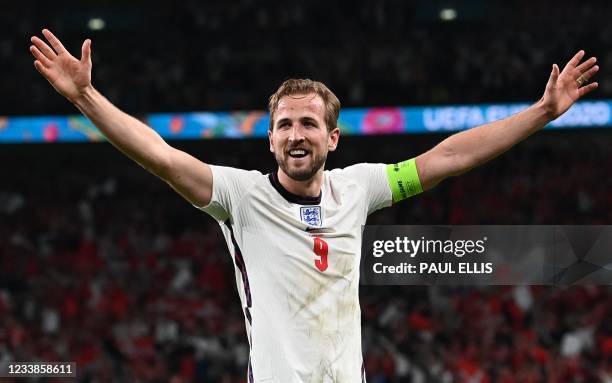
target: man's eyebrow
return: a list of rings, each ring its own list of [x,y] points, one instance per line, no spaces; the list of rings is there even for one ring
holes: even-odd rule
[[[277,125],[282,124],[280,123],[291,122],[291,119],[284,117],[286,118],[282,118],[277,121]]]
[[[316,124],[318,124],[316,119],[312,117],[306,116],[305,117],[301,117],[300,120],[303,121],[312,122]]]
[[[308,116],[303,116],[305,117],[301,117],[298,119],[302,122],[312,122],[316,124],[318,124],[317,120],[315,118]],[[292,121],[290,118],[286,117],[278,119],[277,121],[277,125],[283,123]]]

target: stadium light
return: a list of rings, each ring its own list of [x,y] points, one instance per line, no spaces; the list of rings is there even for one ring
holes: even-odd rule
[[[91,18],[88,22],[88,28],[91,30],[95,31],[104,29],[106,24],[104,20],[100,18]]]
[[[446,21],[450,21],[456,19],[457,15],[457,11],[455,9],[451,8],[445,8],[440,11],[439,16],[441,20]]]

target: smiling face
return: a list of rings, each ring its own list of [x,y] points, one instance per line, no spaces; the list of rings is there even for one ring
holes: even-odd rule
[[[339,137],[339,128],[329,131],[325,121],[325,105],[323,99],[315,93],[304,94],[290,95],[282,97],[273,116],[273,123],[271,131],[269,131],[270,149],[274,154],[279,167],[288,177],[296,181],[307,181],[313,178],[323,168],[329,151],[335,150]]]

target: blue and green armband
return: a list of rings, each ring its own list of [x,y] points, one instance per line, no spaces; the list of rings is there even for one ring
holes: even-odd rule
[[[390,164],[386,165],[388,181],[392,192],[393,204],[420,193],[423,191],[419,178],[416,166],[416,162],[414,158],[409,160],[404,161],[394,164]]]

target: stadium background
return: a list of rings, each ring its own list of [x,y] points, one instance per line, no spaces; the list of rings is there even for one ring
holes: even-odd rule
[[[345,107],[398,106],[534,101],[541,95],[552,62],[563,63],[580,47],[600,59],[599,89],[590,98],[612,99],[610,44],[612,29],[607,20],[611,7],[607,2],[491,1],[265,2],[245,0],[229,3],[188,1],[160,6],[137,0],[127,5],[115,0],[88,6],[72,1],[3,4],[0,20],[0,116],[75,114],[75,109],[51,88],[34,69],[28,50],[29,36],[48,26],[76,54],[84,37],[93,38],[94,85],[125,111],[138,115],[159,112],[264,110],[268,97],[286,77],[303,76],[322,80],[336,92]],[[105,143],[57,144],[3,144],[0,148],[3,169],[0,189],[0,363],[9,360],[75,360],[79,365],[80,382],[244,382],[248,349],[231,263],[220,232],[212,219],[191,207],[162,183]],[[608,286],[447,288],[361,286],[365,368],[369,382],[612,382],[612,292]],[[373,214],[368,223],[427,224],[607,224],[612,220],[611,133],[606,129],[543,131],[491,163],[399,205]],[[366,137],[343,137],[338,151],[329,157],[328,168],[364,161],[394,162],[415,156],[446,137],[440,133]],[[275,166],[264,139],[228,140],[172,141],[203,161],[270,172]],[[94,17],[106,21],[105,29],[92,31],[87,23]],[[457,19],[445,21],[439,19],[441,9],[455,9]]]

